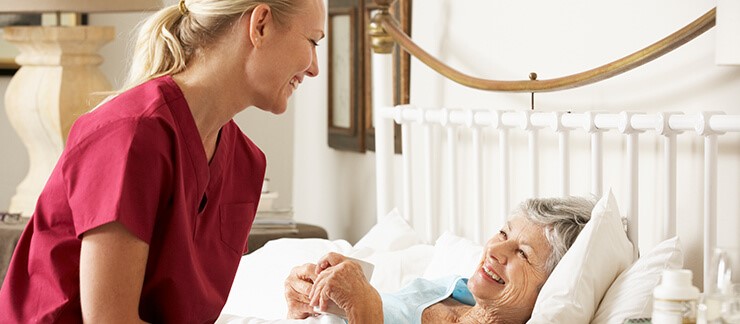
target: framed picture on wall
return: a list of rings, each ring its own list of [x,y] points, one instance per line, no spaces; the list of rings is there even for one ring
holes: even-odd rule
[[[329,3],[328,18],[328,118],[329,146],[338,149],[357,151],[364,151],[364,141],[362,129],[363,122],[361,113],[363,81],[362,61],[363,45],[361,41],[363,39],[362,10],[358,0],[331,0]]]
[[[374,127],[372,123],[372,54],[371,41],[367,31],[368,26],[375,11],[379,9],[373,0],[329,0],[328,37],[329,56],[328,61],[328,145],[334,149],[362,152],[366,150],[374,150]],[[409,55],[396,46],[393,53],[394,93],[394,104],[409,103]],[[411,0],[396,0],[390,12],[397,18],[404,31],[410,35]],[[396,151],[400,151],[400,127],[396,127]]]

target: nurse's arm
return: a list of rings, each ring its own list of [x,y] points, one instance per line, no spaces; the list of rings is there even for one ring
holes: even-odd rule
[[[83,323],[143,323],[138,314],[140,298],[149,248],[148,244],[131,234],[124,226],[117,222],[113,222],[98,227],[83,233],[80,260],[80,298]]]

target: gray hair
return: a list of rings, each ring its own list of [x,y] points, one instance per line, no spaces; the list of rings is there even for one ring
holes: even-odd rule
[[[550,274],[557,264],[566,252],[572,245],[579,234],[591,217],[591,213],[596,203],[595,199],[583,197],[568,196],[570,197],[548,198],[535,198],[527,199],[518,206],[518,213],[535,224],[544,227],[545,236],[551,247],[551,252],[545,264],[547,273]]]

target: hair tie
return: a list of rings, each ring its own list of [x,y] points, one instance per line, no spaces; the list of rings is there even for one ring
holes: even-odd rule
[[[184,16],[187,16],[189,12],[188,8],[186,7],[185,0],[180,0],[179,3],[179,9],[180,13]]]

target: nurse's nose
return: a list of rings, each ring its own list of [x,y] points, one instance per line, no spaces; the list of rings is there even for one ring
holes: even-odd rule
[[[312,58],[311,63],[306,71],[306,75],[310,77],[316,77],[319,73],[318,61],[317,56],[316,49],[314,48],[312,52]]]

